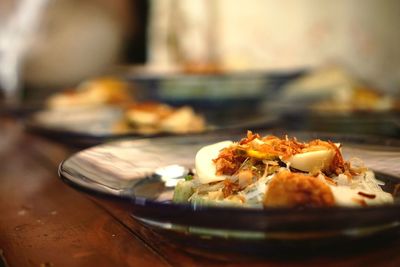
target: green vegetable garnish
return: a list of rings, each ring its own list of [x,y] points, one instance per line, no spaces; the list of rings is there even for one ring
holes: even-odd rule
[[[188,181],[193,180],[193,175],[187,174],[189,175],[187,175],[184,177],[185,181]]]

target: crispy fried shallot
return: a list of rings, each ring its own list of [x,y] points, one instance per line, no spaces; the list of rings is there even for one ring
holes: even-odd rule
[[[217,173],[219,175],[232,175],[237,172],[244,161],[249,158],[254,158],[260,160],[283,159],[287,159],[296,154],[320,150],[323,149],[329,149],[335,152],[331,165],[328,170],[328,175],[345,173],[350,175],[350,167],[344,160],[338,147],[333,143],[329,141],[328,142],[317,139],[309,142],[310,143],[303,143],[294,138],[290,138],[286,137],[282,139],[272,135],[266,136],[261,138],[258,134],[254,134],[248,130],[247,137],[229,147],[222,150],[216,159],[213,160],[216,165]]]
[[[376,198],[376,195],[374,194],[369,194],[361,191],[357,193],[362,196],[367,198],[372,199]]]

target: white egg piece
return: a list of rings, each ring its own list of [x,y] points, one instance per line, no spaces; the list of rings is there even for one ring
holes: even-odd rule
[[[392,195],[390,193],[386,192],[379,186],[374,174],[372,171],[366,171],[366,173],[358,176],[353,176],[348,185],[335,185],[329,184],[335,199],[337,206],[355,206],[387,204],[392,204],[394,200]],[[370,195],[373,197],[366,197],[359,193],[362,192]],[[340,176],[332,178],[336,181],[340,180]]]
[[[218,143],[206,146],[200,149],[197,153],[195,159],[195,163],[196,173],[198,180],[201,184],[205,184],[213,182],[225,180],[226,176],[224,175],[216,175],[216,166],[212,159],[217,158],[221,150],[229,146],[234,143],[231,141],[223,141]]]
[[[293,155],[285,161],[289,166],[302,171],[308,172],[312,172],[327,169],[330,165],[335,154],[334,150],[328,149],[323,150],[311,151]]]

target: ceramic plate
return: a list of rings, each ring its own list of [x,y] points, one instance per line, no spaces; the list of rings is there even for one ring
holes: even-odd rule
[[[113,140],[130,137],[132,139],[136,139],[150,137],[173,136],[184,136],[198,133],[175,133],[163,132],[151,134],[143,134],[129,131],[123,132],[116,130],[115,126],[119,122],[123,116],[123,112],[121,108],[103,106],[105,107],[98,107],[84,108],[72,111],[68,110],[65,111],[61,110],[57,111],[47,110],[37,112],[27,119],[25,122],[26,129],[31,132],[45,136],[51,139],[77,147],[87,147]],[[271,115],[256,115],[251,118],[244,114],[236,114],[233,109],[222,112],[213,110],[204,114],[207,122],[204,132],[221,131],[238,128],[243,129],[266,127],[270,127],[278,122],[278,117]]]
[[[398,227],[400,220],[400,199],[397,195],[394,205],[352,208],[337,207],[333,208],[308,208],[304,209],[274,208],[261,209],[195,206],[171,203],[175,182],[193,168],[195,155],[198,149],[205,145],[224,140],[239,140],[244,136],[244,132],[232,131],[221,134],[211,133],[195,136],[154,138],[150,139],[118,141],[90,148],[77,153],[64,161],[59,167],[59,175],[66,183],[79,190],[92,195],[129,203],[133,216],[145,224],[160,230],[211,239],[256,240],[304,240],[347,237],[354,238],[370,235]],[[369,137],[365,136],[297,132],[289,134],[303,141],[318,138],[342,143],[344,157],[358,156],[372,169],[376,172],[377,178],[385,182],[383,189],[392,193],[400,180],[400,140]],[[264,130],[260,134],[282,134],[282,132],[272,132]]]

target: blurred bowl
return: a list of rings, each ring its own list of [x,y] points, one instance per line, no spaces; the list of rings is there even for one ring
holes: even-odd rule
[[[180,105],[187,104],[197,108],[236,108],[234,109],[249,108],[254,109],[263,101],[268,98],[283,85],[301,75],[302,71],[282,73],[271,73],[251,72],[224,74],[172,74],[166,75],[158,74],[144,74],[128,75],[123,78],[137,85],[139,100],[147,100],[149,99],[167,103],[173,105]]]

